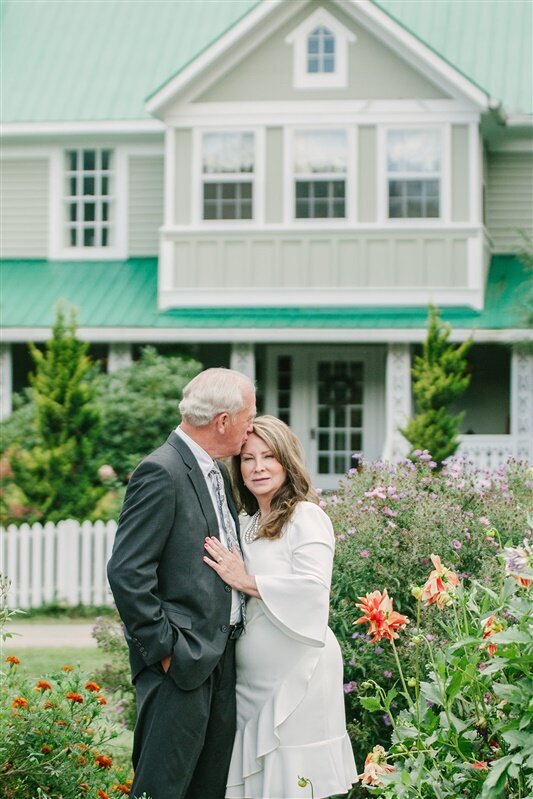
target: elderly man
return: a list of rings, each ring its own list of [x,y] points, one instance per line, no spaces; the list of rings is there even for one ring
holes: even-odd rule
[[[162,446],[139,463],[129,483],[108,568],[108,578],[126,632],[133,680],[136,687],[138,712],[133,748],[134,780],[130,796],[139,797],[145,792],[152,799],[223,799],[235,728],[235,686],[234,641],[242,631],[244,607],[242,597],[223,582],[203,561],[205,536],[216,535],[231,548],[238,545],[238,519],[225,467],[214,460],[239,453],[251,430],[256,410],[253,382],[238,372],[219,368],[202,371],[185,387],[180,407],[182,422]]]

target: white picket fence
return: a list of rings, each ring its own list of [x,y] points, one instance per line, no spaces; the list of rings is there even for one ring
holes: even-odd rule
[[[8,595],[8,607],[26,609],[54,602],[69,605],[111,605],[113,601],[106,577],[106,564],[110,557],[117,525],[115,521],[79,522],[68,520],[56,523],[10,526],[0,529],[0,573],[12,583]]]

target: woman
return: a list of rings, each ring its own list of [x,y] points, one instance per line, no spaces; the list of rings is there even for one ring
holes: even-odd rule
[[[253,431],[232,465],[237,499],[249,515],[241,536],[244,562],[235,551],[229,552],[216,537],[206,538],[207,562],[228,585],[249,595],[246,631],[237,642],[237,730],[226,790],[226,799],[294,799],[305,792],[298,788],[299,776],[311,780],[316,799],[347,792],[356,778],[354,759],[345,723],[341,650],[328,625],[329,594],[334,550],[334,536],[330,520],[319,507],[304,466],[301,445],[286,424],[270,415],[256,418]]]

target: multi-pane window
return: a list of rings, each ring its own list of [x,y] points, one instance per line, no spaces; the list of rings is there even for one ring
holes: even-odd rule
[[[113,152],[108,149],[90,149],[80,148],[68,150],[65,154],[65,185],[66,243],[68,247],[84,248],[109,247],[112,243],[114,198],[113,193]]]
[[[318,73],[335,73],[335,38],[333,33],[324,25],[320,25],[311,31],[307,39],[307,72],[315,74]]]
[[[347,139],[346,130],[307,130],[294,132],[295,217],[299,219],[326,218],[346,218]]]
[[[440,214],[440,199],[442,148],[441,133],[437,130],[408,129],[406,130],[388,130],[387,135],[388,212],[389,218],[438,218]]]
[[[354,465],[354,457],[361,454],[363,439],[363,363],[355,361],[320,361],[318,365],[317,446],[317,474],[342,474]]]
[[[254,192],[255,151],[254,134],[250,132],[207,132],[202,135],[203,220],[245,220],[253,218]]]

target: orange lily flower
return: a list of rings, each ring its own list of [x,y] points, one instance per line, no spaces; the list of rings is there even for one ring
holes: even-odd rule
[[[421,600],[429,605],[436,603],[440,610],[451,602],[451,594],[460,581],[456,573],[444,566],[442,564],[439,556],[432,554],[431,558],[434,568],[422,590]]]
[[[367,756],[365,760],[365,767],[362,775],[357,778],[362,784],[380,786],[385,784],[382,779],[382,776],[395,771],[394,767],[387,763],[384,748],[377,744]]]
[[[373,636],[371,640],[372,643],[379,641],[384,637],[390,640],[398,638],[398,631],[404,629],[409,620],[406,616],[393,610],[393,601],[388,595],[386,588],[383,593],[376,591],[368,594],[364,597],[359,597],[360,601],[356,606],[365,614],[354,622],[354,624],[368,623],[370,625],[369,634]]]

